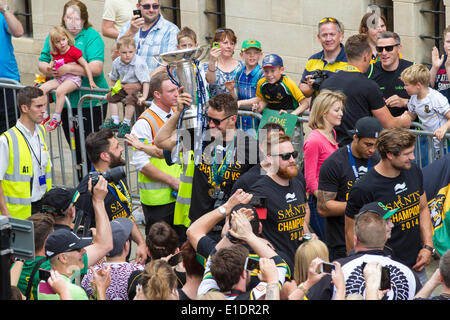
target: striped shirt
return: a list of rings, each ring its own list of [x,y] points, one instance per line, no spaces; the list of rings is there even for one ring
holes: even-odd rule
[[[323,50],[311,56],[308,60],[305,67],[301,80],[302,82],[306,81],[306,76],[312,74],[316,70],[321,70],[325,71],[328,76],[340,70],[344,70],[347,65],[347,58],[345,52],[344,47],[341,43],[341,50],[335,60],[329,63],[325,59]]]
[[[152,56],[167,52],[176,51],[177,49],[177,34],[179,30],[177,26],[164,18],[161,14],[156,22],[149,30],[145,31],[139,30],[134,36],[135,43],[137,50],[137,54],[145,59],[149,68],[150,74],[159,65]],[[128,21],[122,28],[119,34],[118,38],[120,38],[129,30],[131,21]]]

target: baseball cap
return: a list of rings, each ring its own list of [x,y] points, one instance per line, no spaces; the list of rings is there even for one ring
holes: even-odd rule
[[[394,209],[390,210],[384,205],[380,202],[372,202],[370,203],[365,205],[360,209],[359,214],[361,214],[369,211],[377,214],[383,218],[385,220],[389,218],[399,210],[399,208]]]
[[[74,195],[76,190],[72,188],[54,188],[46,192],[42,200],[42,212],[49,213],[56,215],[64,216],[64,210],[65,212],[73,201]]]
[[[258,40],[248,39],[249,40],[244,40],[244,41],[241,48],[241,52],[245,52],[247,49],[251,48],[255,48],[261,50],[261,44]]]
[[[133,223],[130,219],[126,218],[117,218],[110,222],[112,232],[113,242],[113,249],[106,255],[109,257],[117,256],[121,253],[127,240],[129,240],[133,227]]]
[[[269,54],[264,57],[262,61],[262,67],[269,67],[267,66],[274,67],[278,66],[282,67],[283,65],[283,61],[281,57],[275,54]]]
[[[348,131],[352,134],[356,134],[358,137],[363,138],[378,138],[379,135],[383,128],[381,123],[377,118],[369,116],[368,116],[361,118],[356,122],[354,130]]]
[[[93,239],[92,237],[80,237],[71,231],[66,229],[58,229],[49,235],[46,241],[45,248],[45,253],[48,258],[53,257],[61,253],[81,249],[91,244]]]

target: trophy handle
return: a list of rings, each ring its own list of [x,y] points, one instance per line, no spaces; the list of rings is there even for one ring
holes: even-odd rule
[[[211,48],[211,46],[209,45],[204,45],[200,47],[203,49],[201,54],[200,55],[197,59],[199,61],[203,60],[209,53]]]
[[[168,65],[166,64],[161,60],[161,61],[158,60],[159,56],[160,55],[155,55],[151,57],[156,61],[158,65],[166,67]]]

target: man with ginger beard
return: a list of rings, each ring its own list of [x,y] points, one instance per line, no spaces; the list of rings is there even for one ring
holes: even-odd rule
[[[288,264],[292,271],[294,268],[294,260],[296,249],[301,243],[304,233],[310,233],[309,227],[310,213],[306,196],[306,183],[301,171],[300,173],[295,161],[299,151],[294,151],[290,138],[285,135],[269,135],[267,142],[267,152],[264,152],[265,156],[265,160],[270,166],[267,170],[267,175],[263,176],[253,185],[250,192],[256,197],[262,197],[266,198],[267,215],[259,217],[262,224],[262,236],[268,240],[274,245],[275,249]]]

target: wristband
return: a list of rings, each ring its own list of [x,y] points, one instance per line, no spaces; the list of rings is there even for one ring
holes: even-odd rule
[[[211,70],[208,66],[208,71],[212,72],[216,72],[215,68],[214,70]]]

